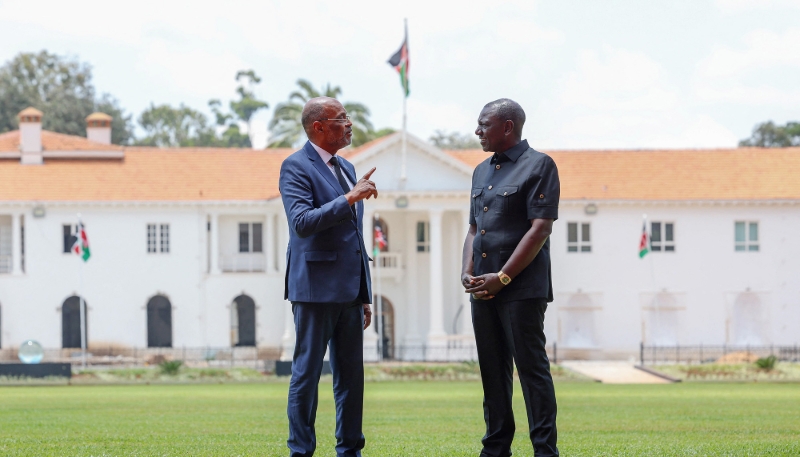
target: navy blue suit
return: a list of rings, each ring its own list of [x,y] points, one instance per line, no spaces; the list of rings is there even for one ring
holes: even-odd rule
[[[314,425],[317,406],[319,380],[325,351],[329,346],[336,408],[337,456],[359,456],[364,444],[362,429],[363,391],[363,303],[371,303],[371,294],[368,257],[363,239],[363,202],[356,203],[356,218],[347,202],[341,185],[311,144],[307,142],[303,148],[285,159],[281,167],[279,184],[290,232],[285,283],[285,298],[291,301],[297,335],[288,400],[289,434],[288,446],[293,457],[311,457],[315,451],[316,441]],[[357,182],[354,165],[339,157],[342,172],[353,183]]]

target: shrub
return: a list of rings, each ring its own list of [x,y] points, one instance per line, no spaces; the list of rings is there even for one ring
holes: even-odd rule
[[[777,358],[773,355],[768,356],[770,357],[760,358],[754,362],[759,369],[769,371],[774,369]]]
[[[160,368],[162,374],[169,375],[175,375],[179,372],[180,368],[183,364],[183,362],[179,360],[174,360],[170,361],[164,361],[159,364]]]

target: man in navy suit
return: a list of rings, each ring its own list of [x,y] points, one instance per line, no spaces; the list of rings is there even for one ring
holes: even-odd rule
[[[334,98],[320,97],[307,101],[302,113],[302,124],[309,140],[302,149],[287,157],[282,164],[279,184],[290,232],[285,283],[285,298],[291,301],[296,331],[296,339],[288,401],[289,437],[287,444],[292,457],[311,457],[316,449],[315,421],[318,398],[318,385],[325,353],[328,347],[333,379],[333,387],[336,406],[336,452],[339,457],[360,456],[365,443],[362,426],[364,379],[363,362],[363,332],[371,323],[371,288],[368,256],[363,237],[363,200],[378,195],[375,183],[369,180],[374,168],[357,181],[353,164],[337,156],[337,152],[351,143],[352,124],[343,106]]]

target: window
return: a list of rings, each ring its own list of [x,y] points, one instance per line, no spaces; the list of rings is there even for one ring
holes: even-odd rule
[[[147,224],[147,253],[157,253],[157,239],[156,224]]]
[[[147,253],[170,253],[169,224],[147,224]]]
[[[568,234],[567,244],[568,252],[591,252],[591,246],[590,223],[585,223],[569,222],[567,225]]]
[[[424,221],[420,221],[417,223],[416,240],[416,248],[417,252],[429,252],[430,248],[429,243],[429,223]]]
[[[759,251],[759,238],[758,222],[752,221],[735,221],[735,251]]]
[[[651,244],[650,248],[652,252],[659,252],[663,251],[668,252],[675,252],[674,231],[674,223],[662,222],[651,222],[650,244]]]
[[[239,223],[239,253],[259,252],[263,252],[263,223]]]
[[[71,225],[65,224],[62,226],[63,240],[63,253],[70,253],[74,244],[77,238],[73,233],[77,230]]]

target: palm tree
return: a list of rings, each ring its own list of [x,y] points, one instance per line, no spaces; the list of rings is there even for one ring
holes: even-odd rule
[[[300,89],[292,92],[289,96],[289,100],[277,105],[269,125],[271,137],[268,147],[290,147],[297,146],[306,138],[301,122],[301,116],[304,105],[310,99],[321,96],[336,98],[342,93],[341,87],[328,84],[318,92],[310,82],[301,78],[296,82]],[[352,128],[353,132],[352,143],[354,147],[371,140],[373,135],[373,126],[369,120],[370,112],[366,106],[360,103],[347,102],[342,104],[353,122]]]

